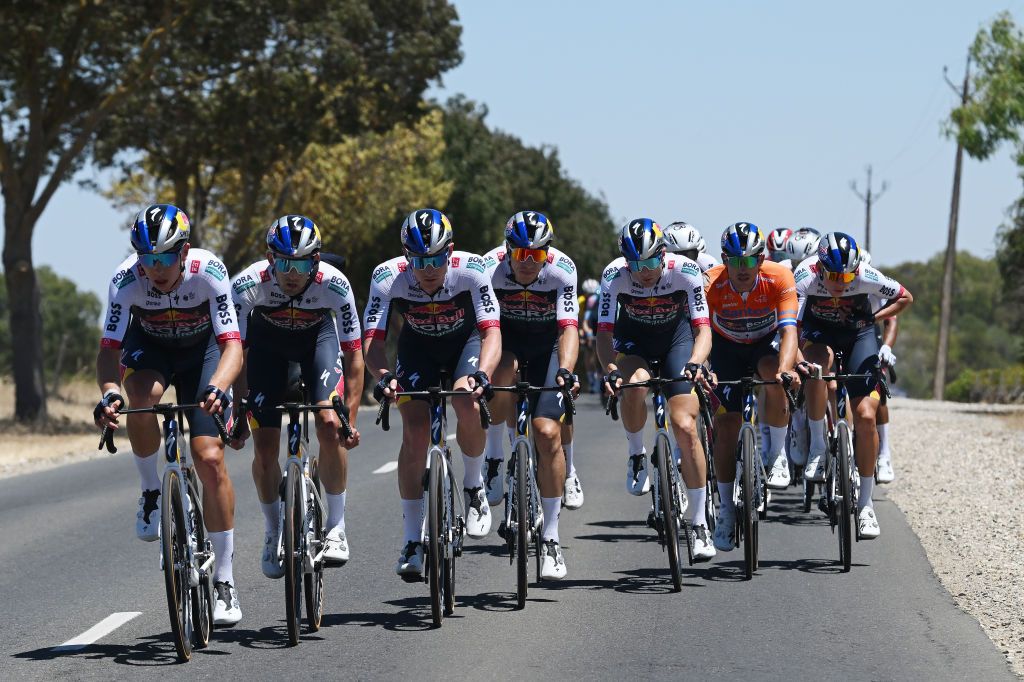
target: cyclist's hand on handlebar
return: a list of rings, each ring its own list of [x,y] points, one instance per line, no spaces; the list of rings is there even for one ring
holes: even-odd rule
[[[578,396],[579,390],[579,384],[578,377],[569,370],[565,368],[559,368],[555,377],[555,382],[557,386],[562,387],[568,386],[575,397]]]
[[[468,375],[469,385],[475,398],[479,399],[481,396],[488,401],[492,399],[495,393],[492,385],[486,372],[478,370]]]
[[[228,444],[232,449],[239,450],[243,448],[247,439],[251,436],[251,432],[247,417],[237,404],[233,409],[234,417],[236,426],[229,430],[229,434],[230,438]]]
[[[228,402],[226,393],[213,384],[209,384],[201,393],[202,399],[200,402],[200,406],[203,411],[211,415],[222,413]]]
[[[603,376],[603,386],[606,395],[611,396],[617,395],[619,388],[623,382],[624,378],[620,370],[616,368]]]
[[[360,445],[361,436],[358,430],[355,426],[350,425],[351,435],[348,437],[341,436],[341,443],[343,447],[350,450]]]
[[[801,385],[801,381],[799,372],[793,371],[786,371],[784,372],[779,372],[776,376],[777,381],[786,388],[794,392],[798,392]]]
[[[99,401],[94,409],[94,422],[100,429],[108,427],[115,430],[119,425],[117,419],[120,410],[125,404],[125,400],[120,394],[115,391],[110,391]]]
[[[805,360],[797,363],[795,368],[799,374],[806,378],[814,379],[822,377],[822,366],[818,364],[808,362]]]
[[[682,372],[683,377],[692,382],[698,381],[703,375],[703,369],[701,365],[697,363],[689,362],[685,366]]]
[[[373,392],[374,399],[381,403],[384,400],[394,400],[397,394],[398,388],[397,380],[394,374],[390,372],[385,372],[374,387]]]
[[[893,353],[891,348],[888,344],[883,344],[878,353],[878,357],[883,366],[893,367],[896,363],[896,357]]]

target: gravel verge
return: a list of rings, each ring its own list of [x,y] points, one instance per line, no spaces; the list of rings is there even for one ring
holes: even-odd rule
[[[1021,523],[1024,518],[1024,406],[983,405],[896,399],[892,400],[890,437],[896,480],[885,488],[889,498],[904,512],[923,545],[936,575],[961,609],[976,618],[1019,676],[1024,676],[1024,534]]]

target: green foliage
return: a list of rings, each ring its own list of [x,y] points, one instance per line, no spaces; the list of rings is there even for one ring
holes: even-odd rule
[[[485,252],[501,243],[507,219],[517,211],[531,209],[545,213],[553,222],[557,247],[567,251],[577,264],[581,278],[596,277],[617,254],[614,232],[615,228],[604,200],[587,193],[578,183],[567,176],[553,147],[528,148],[517,137],[486,127],[487,109],[460,97],[449,101],[446,107],[444,163],[447,177],[454,182],[454,190],[444,210],[452,221],[457,247],[473,252]]]
[[[946,389],[946,399],[961,402],[1018,403],[1024,402],[1024,366],[1019,364],[998,369],[975,370],[965,369]]]
[[[966,252],[958,252],[955,273],[947,376],[956,377],[965,370],[1006,367],[1016,360],[1017,343],[1004,300],[1004,288],[996,262],[991,259],[983,259]],[[934,371],[944,254],[936,254],[930,261],[905,263],[884,270],[908,288],[914,296],[914,304],[899,319],[899,336],[895,351],[899,359],[898,371],[901,387],[914,397],[930,397]]]
[[[95,294],[78,290],[73,282],[58,275],[49,266],[42,266],[36,270],[41,296],[41,311],[43,322],[42,355],[48,361],[44,369],[48,380],[56,369],[55,365],[62,343],[64,347],[60,373],[65,376],[88,372],[94,367],[100,334],[98,323],[102,310],[102,304]],[[14,362],[8,318],[8,306],[7,289],[0,280],[0,372],[10,374]]]

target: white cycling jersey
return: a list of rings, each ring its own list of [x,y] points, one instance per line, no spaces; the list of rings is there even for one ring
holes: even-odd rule
[[[811,321],[817,324],[842,330],[855,331],[873,323],[877,300],[891,300],[899,298],[905,290],[901,284],[868,265],[861,265],[858,269],[855,279],[849,283],[839,297],[833,297],[825,287],[819,273],[821,267],[816,256],[801,263],[794,275],[796,283],[799,308],[797,319],[804,323]]]
[[[690,324],[695,326],[710,325],[702,274],[697,263],[683,256],[669,253],[666,257],[660,279],[651,287],[644,287],[634,280],[624,257],[617,258],[606,267],[602,276],[598,331],[614,331],[617,337],[631,338],[674,331],[683,316],[688,316]]]
[[[507,257],[507,248],[503,245],[486,253],[483,258],[485,266],[491,277],[491,284],[499,304],[502,334],[506,336],[553,337],[565,326],[578,326],[577,271],[574,263],[568,256],[553,247],[549,247],[547,262],[534,281],[524,286],[517,282]]]

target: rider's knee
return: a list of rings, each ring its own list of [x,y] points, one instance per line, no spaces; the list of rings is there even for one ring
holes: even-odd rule
[[[537,419],[532,422],[536,440],[554,444],[561,440],[562,431],[560,423],[552,419]]]
[[[479,420],[479,406],[476,401],[467,395],[466,397],[458,396],[453,398],[452,402],[458,419],[462,424],[462,420],[470,420],[475,419]]]
[[[328,447],[336,447],[340,442],[338,431],[339,422],[336,415],[329,415],[335,419],[330,419],[318,420],[316,426],[316,434],[321,448]]]

